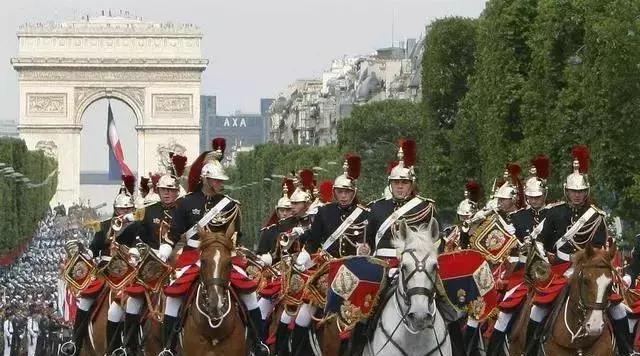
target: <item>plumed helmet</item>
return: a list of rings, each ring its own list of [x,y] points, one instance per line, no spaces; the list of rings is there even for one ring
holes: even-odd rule
[[[550,161],[548,156],[544,155],[538,155],[531,160],[532,165],[530,171],[529,170],[531,177],[526,181],[524,190],[525,196],[533,197],[546,196],[548,190],[547,181],[550,171]]]
[[[415,181],[415,173],[414,168],[416,161],[416,141],[407,139],[400,142],[400,146],[397,155],[398,160],[397,163],[394,162],[389,174],[388,180],[408,180]]]
[[[572,173],[566,177],[566,181],[564,185],[564,189],[579,190],[589,189],[590,185],[588,179],[588,174],[590,155],[588,147],[584,145],[574,146],[572,150],[573,161],[572,165],[573,169]]]
[[[312,193],[314,188],[314,183],[313,185],[314,178],[313,171],[309,169],[302,169],[299,173],[294,182],[296,187],[294,191],[290,197],[290,201],[293,203],[303,202],[307,203],[311,203],[313,199]]]
[[[180,186],[179,178],[183,175],[186,165],[187,157],[170,152],[169,154],[171,162],[171,166],[165,174],[161,176],[158,182],[158,188],[161,188],[179,190]]]
[[[121,186],[119,192],[115,197],[113,207],[116,208],[134,208],[134,202],[133,195],[136,178],[131,175],[122,175],[122,181]]]
[[[223,138],[215,138],[212,142],[212,151],[209,151],[205,159],[206,161],[202,167],[200,176],[203,178],[210,178],[225,181],[229,180],[229,178],[226,174],[225,170],[221,162],[223,158],[226,147],[226,140]]]
[[[464,193],[465,199],[458,204],[457,211],[457,215],[471,215],[475,214],[478,210],[478,204],[480,199],[481,193],[481,186],[476,181],[470,180],[465,186],[465,191]]]
[[[349,153],[345,156],[345,160],[343,165],[344,173],[339,176],[334,180],[333,184],[333,188],[339,188],[353,190],[357,190],[356,186],[356,182],[359,177],[361,168],[361,160],[360,156],[353,154]]]
[[[517,207],[521,207],[524,206],[524,200],[523,187],[519,177],[521,170],[520,166],[516,164],[510,163],[509,165],[508,163],[504,174],[505,183],[503,183],[494,195],[495,198],[511,199],[515,202]]]
[[[293,193],[294,189],[293,179],[289,178],[285,178],[282,185],[282,189],[283,193],[281,198],[277,202],[276,209],[291,209],[291,202],[289,196]]]

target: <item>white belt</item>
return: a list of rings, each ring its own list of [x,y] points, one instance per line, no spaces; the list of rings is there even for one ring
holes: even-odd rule
[[[102,256],[101,256],[100,260],[103,261],[107,261],[107,262],[111,260],[111,258],[113,257],[104,255]]]
[[[385,257],[397,257],[397,253],[395,248],[380,248],[376,250],[374,255],[376,256]]]
[[[187,246],[194,248],[199,248],[200,245],[200,241],[199,240],[189,239],[187,241]]]
[[[559,250],[556,251],[556,256],[560,259],[566,262],[570,262],[571,261],[571,257],[570,255]]]
[[[518,256],[509,256],[508,259],[509,262],[514,263],[518,263],[520,261]]]

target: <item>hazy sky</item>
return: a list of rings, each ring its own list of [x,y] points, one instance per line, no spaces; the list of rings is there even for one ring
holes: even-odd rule
[[[0,19],[0,120],[17,119],[18,111],[17,75],[9,63],[10,58],[17,54],[16,30],[24,22],[61,21],[80,17],[86,14],[95,15],[102,9],[112,9],[115,14],[121,9],[150,20],[197,24],[205,34],[202,44],[203,55],[211,61],[203,77],[202,94],[218,95],[218,113],[259,112],[259,98],[273,97],[295,79],[317,77],[329,66],[331,60],[349,54],[365,54],[373,52],[376,48],[390,46],[392,36],[392,18],[395,18],[394,35],[395,41],[419,36],[427,23],[437,18],[455,15],[477,17],[484,7],[485,0],[234,0],[219,1],[183,0],[178,1],[152,0],[21,0],[3,2]]]

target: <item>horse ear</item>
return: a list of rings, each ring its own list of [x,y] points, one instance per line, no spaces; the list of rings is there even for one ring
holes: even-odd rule
[[[430,221],[428,226],[430,230],[429,231],[431,237],[434,242],[438,241],[440,236],[439,224],[436,219],[432,217]]]
[[[405,219],[401,219],[399,222],[398,233],[399,231],[399,236],[400,236],[404,239],[406,239],[407,235],[409,232],[409,227]]]

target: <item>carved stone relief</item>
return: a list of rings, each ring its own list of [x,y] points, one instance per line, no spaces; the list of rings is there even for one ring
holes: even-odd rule
[[[47,141],[41,140],[43,141],[38,141],[35,146],[36,151],[37,150],[42,150],[46,156],[52,157],[53,158],[57,158],[57,148],[58,148],[54,141]]]
[[[174,138],[170,138],[166,143],[158,145],[156,151],[158,158],[158,168],[160,172],[167,172],[171,164],[171,160],[169,156],[170,152],[181,155],[185,155],[186,149],[183,145],[178,144]]]
[[[49,116],[65,116],[67,111],[67,97],[65,93],[53,94],[27,93],[27,115],[32,116],[40,116],[44,115]]]
[[[175,116],[190,116],[192,113],[192,95],[188,94],[177,94],[173,95],[165,94],[156,94],[152,96],[153,108],[153,116],[160,116],[166,115]]]
[[[86,104],[85,102],[86,98],[91,97],[99,93],[104,93],[106,98],[110,92],[111,93],[117,92],[119,94],[123,94],[133,101],[133,103],[142,113],[144,110],[144,105],[145,99],[144,88],[127,87],[121,88],[90,87],[74,87],[75,109],[76,112],[81,109],[80,105]]]
[[[167,70],[163,69],[153,70],[119,70],[115,71],[107,70],[84,70],[80,69],[64,70],[49,70],[27,69],[19,71],[19,79],[31,81],[127,81],[154,82],[159,81],[164,82],[168,81],[172,82],[193,81],[200,81],[201,73],[199,70]]]

